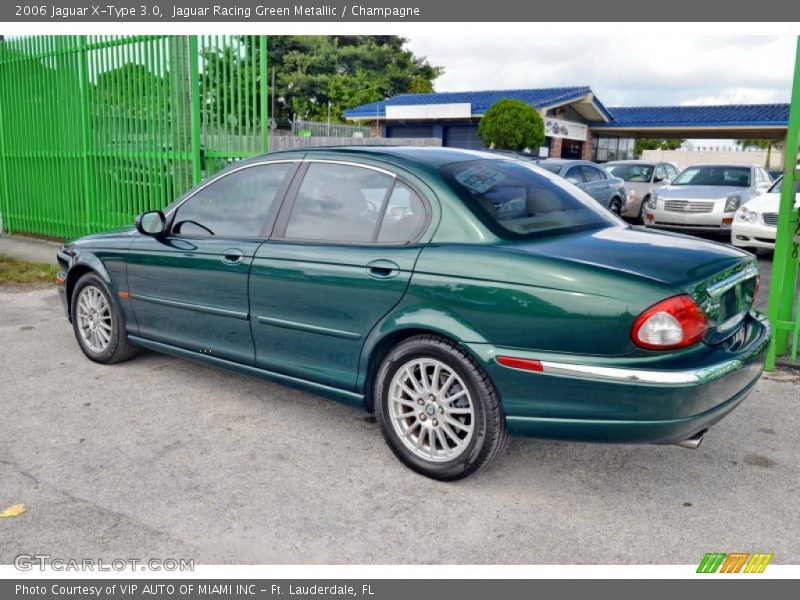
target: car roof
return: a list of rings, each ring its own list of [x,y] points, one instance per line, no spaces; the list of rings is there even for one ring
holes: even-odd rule
[[[568,165],[575,164],[585,164],[595,166],[600,166],[591,161],[579,159],[544,159],[538,161],[538,164]]]
[[[741,167],[742,168],[756,168],[759,166],[754,164],[732,163],[696,163],[688,166],[685,168],[702,167],[731,168]]]
[[[507,160],[509,156],[504,154],[445,147],[388,146],[368,145],[358,145],[356,146],[339,146],[304,148],[299,148],[294,150],[270,153],[259,158],[278,158],[283,154],[293,154],[304,153],[310,159],[316,154],[338,154],[344,157],[367,157],[380,158],[391,162],[398,159],[422,166],[437,167],[452,163],[479,159],[498,160]]]
[[[653,165],[662,164],[660,163],[668,164],[672,164],[667,161],[657,160],[649,160],[633,159],[628,160],[621,160],[609,161],[604,164],[632,164]]]

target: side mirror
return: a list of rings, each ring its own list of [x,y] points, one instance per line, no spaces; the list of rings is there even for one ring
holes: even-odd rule
[[[162,211],[148,211],[138,216],[135,221],[135,228],[140,234],[150,236],[157,237],[164,233],[166,228],[166,218]]]
[[[653,182],[656,183],[661,183],[665,181],[665,178],[664,178],[657,175],[655,177],[654,175]]]

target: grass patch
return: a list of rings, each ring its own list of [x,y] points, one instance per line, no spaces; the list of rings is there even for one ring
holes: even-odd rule
[[[46,283],[54,283],[55,277],[59,270],[58,266],[44,263],[38,263],[26,261],[4,256],[0,256],[0,285],[7,284],[23,284]]]

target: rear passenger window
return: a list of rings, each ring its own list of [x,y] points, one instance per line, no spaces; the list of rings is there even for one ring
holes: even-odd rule
[[[605,178],[603,172],[591,166],[583,165],[581,167],[585,181],[588,182],[604,180]]]
[[[398,181],[395,185],[387,204],[378,237],[378,242],[387,243],[402,243],[414,239],[425,222],[425,216],[423,204],[416,194],[406,185]]]
[[[260,236],[271,208],[287,174],[294,166],[290,163],[276,163],[246,167],[223,176],[204,187],[178,207],[174,221],[172,233],[192,236],[253,237]]]
[[[385,197],[394,181],[393,177],[374,170],[346,165],[322,163],[311,163],[300,187],[286,228],[285,237],[291,239],[350,242],[360,243],[373,241]]]

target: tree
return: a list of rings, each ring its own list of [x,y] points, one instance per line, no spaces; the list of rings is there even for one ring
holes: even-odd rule
[[[644,150],[678,150],[685,141],[685,139],[665,138],[641,138],[636,140],[634,152],[635,157],[641,157]]]
[[[489,108],[480,121],[477,133],[487,147],[510,150],[532,150],[541,146],[545,141],[543,120],[538,111],[528,104],[520,100],[512,99],[500,99]]]
[[[425,57],[417,57],[405,47],[407,39],[397,36],[274,36],[269,38],[269,55],[270,67],[276,69],[276,92],[278,118],[290,118],[293,114],[315,120],[323,120],[327,117],[328,103],[331,103],[331,119],[344,121],[343,111],[357,105],[381,100],[391,96],[414,91],[433,91],[433,82],[442,72],[441,68],[430,65]]]
[[[737,139],[736,142],[743,148],[755,148],[761,150],[766,150],[767,154],[765,162],[765,169],[771,169],[771,156],[772,150],[776,145],[777,140],[767,139]]]

